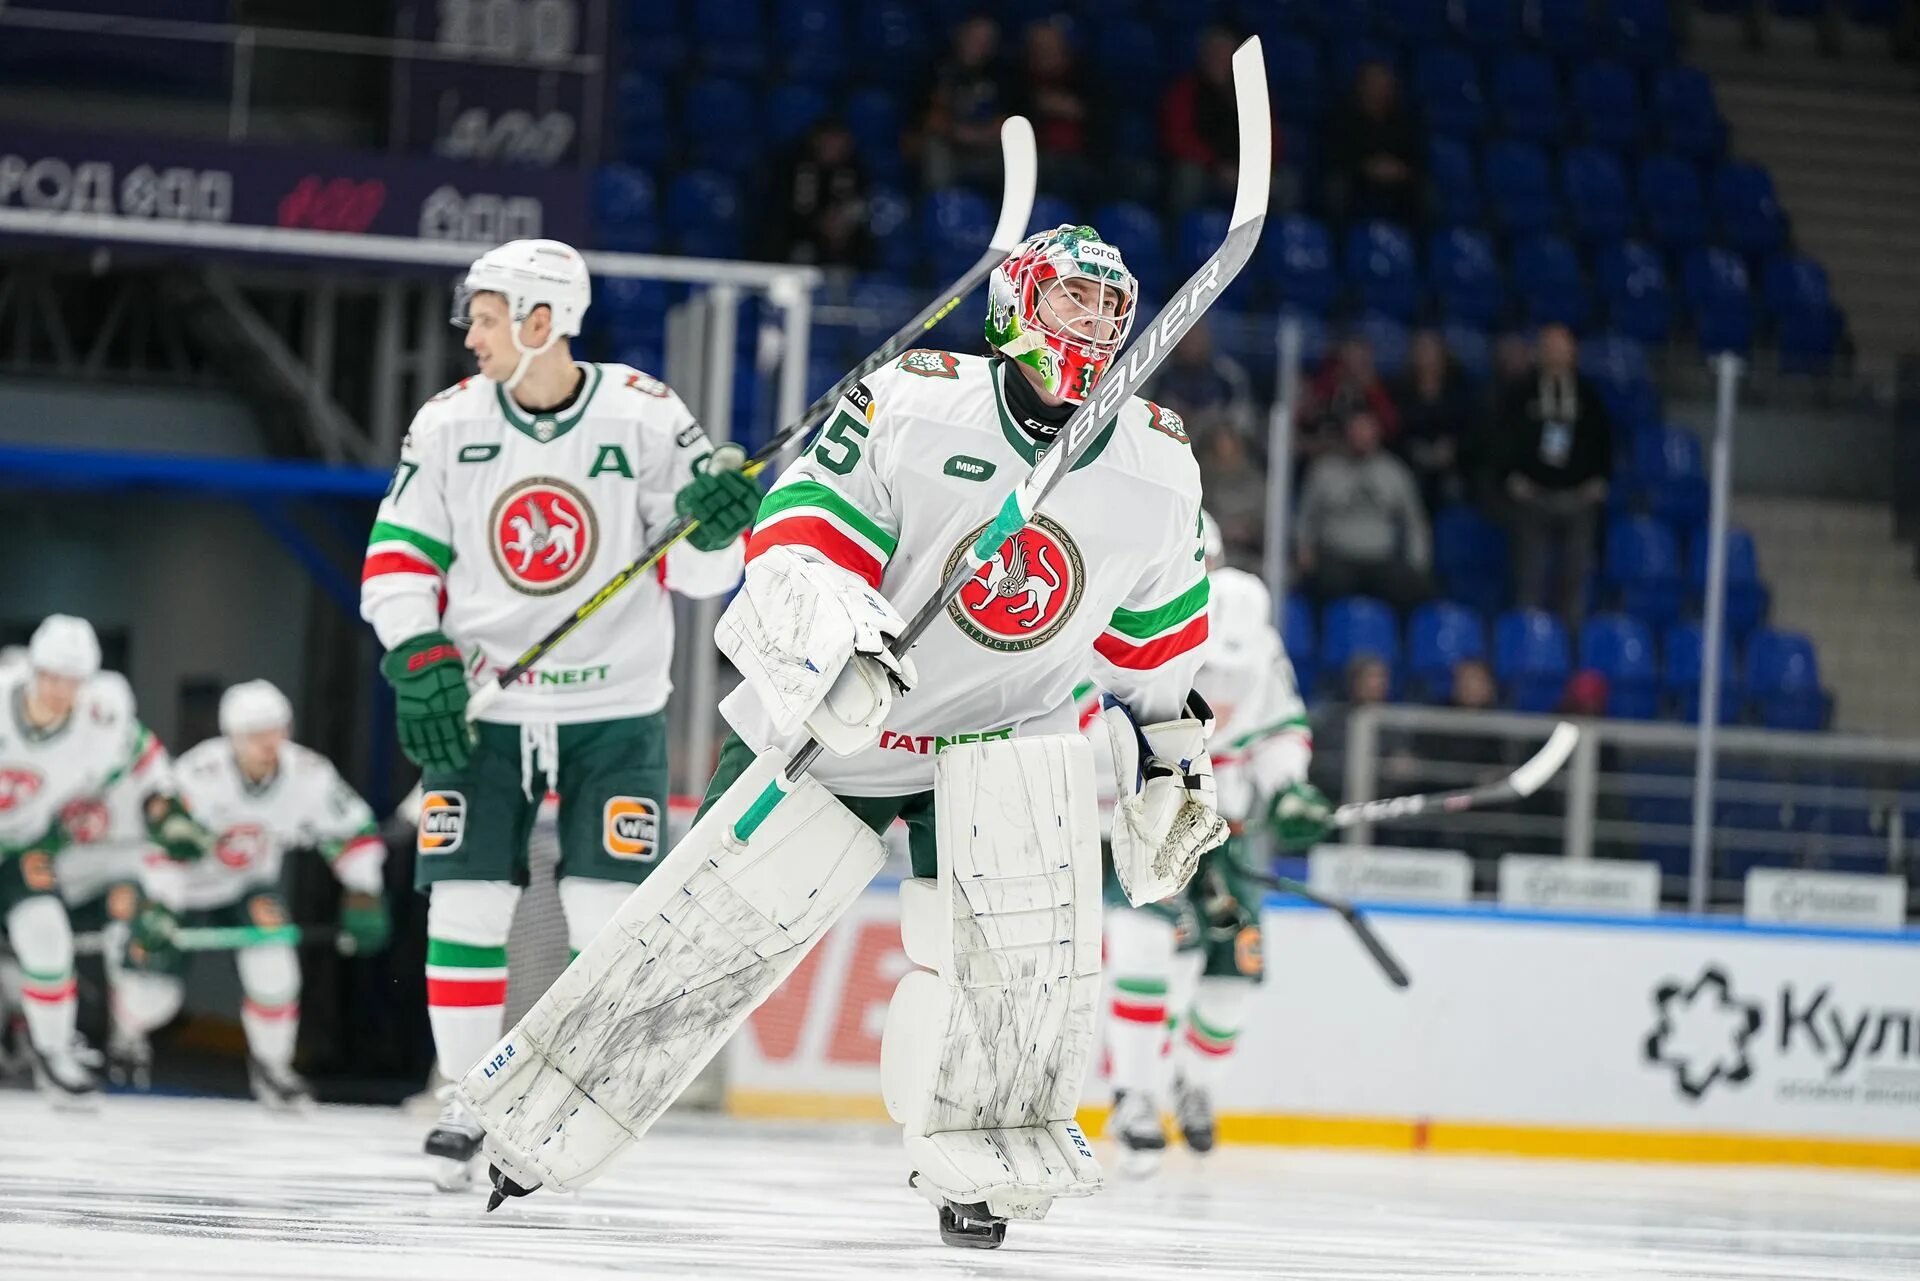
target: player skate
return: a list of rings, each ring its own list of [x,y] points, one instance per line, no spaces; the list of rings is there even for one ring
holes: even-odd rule
[[[152,1088],[152,1051],[148,1037],[117,1026],[109,1040],[106,1056],[106,1068],[109,1081],[115,1088],[144,1092]]]
[[[1182,1077],[1175,1076],[1172,1093],[1175,1119],[1187,1147],[1197,1155],[1211,1152],[1216,1140],[1216,1124],[1211,1098],[1205,1088]]]
[[[443,1106],[422,1148],[433,1160],[433,1180],[436,1187],[449,1192],[465,1191],[473,1186],[484,1133],[479,1121],[458,1097],[455,1085],[449,1084],[437,1091]]]
[[[101,1056],[77,1036],[64,1045],[43,1050],[38,1044],[30,1046],[35,1087],[58,1106],[88,1103],[100,1088],[98,1073],[101,1063]]]
[[[1116,1090],[1108,1123],[1111,1136],[1123,1151],[1122,1170],[1131,1177],[1143,1177],[1157,1171],[1161,1157],[1168,1144],[1159,1105],[1147,1090]]]
[[[313,1098],[310,1085],[288,1064],[264,1061],[250,1054],[248,1061],[250,1092],[255,1099],[274,1111],[302,1111],[312,1108]]]

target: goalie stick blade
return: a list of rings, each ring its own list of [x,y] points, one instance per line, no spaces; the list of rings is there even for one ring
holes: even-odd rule
[[[1329,822],[1333,828],[1346,828],[1365,823],[1388,823],[1417,817],[1431,811],[1454,813],[1506,804],[1531,797],[1563,768],[1580,739],[1580,729],[1570,722],[1560,722],[1537,753],[1503,779],[1462,792],[1420,794],[1345,804],[1336,809]]]
[[[1559,772],[1570,757],[1580,737],[1580,731],[1574,723],[1562,721],[1558,724],[1541,750],[1512,774],[1511,781],[1514,791],[1520,799],[1530,797]]]
[[[1003,195],[999,219],[989,243],[989,252],[996,251],[1001,259],[1010,253],[1026,236],[1037,184],[1037,159],[1035,138],[1031,124],[1024,116],[1013,115],[1007,118],[1001,129],[1003,157]]]

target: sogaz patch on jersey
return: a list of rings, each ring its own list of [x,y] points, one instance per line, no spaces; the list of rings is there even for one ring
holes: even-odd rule
[[[419,855],[446,854],[457,851],[463,843],[467,805],[463,793],[450,790],[428,792],[423,796],[418,823],[416,848]]]
[[[613,796],[605,803],[603,844],[607,853],[617,858],[647,862],[658,855],[659,804],[649,797]]]

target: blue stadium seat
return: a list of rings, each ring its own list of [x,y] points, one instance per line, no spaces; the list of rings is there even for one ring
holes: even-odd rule
[[[1698,172],[1692,163],[1677,155],[1658,153],[1644,158],[1639,167],[1639,200],[1656,244],[1667,253],[1683,251],[1702,245],[1708,237],[1707,207]]]
[[[1480,52],[1499,52],[1515,47],[1521,40],[1521,0],[1459,0],[1456,12],[1460,37]]]
[[[1537,35],[1543,47],[1551,53],[1564,57],[1584,57],[1592,52],[1595,38],[1591,7],[1587,0],[1535,0],[1534,13]]]
[[[847,55],[850,44],[839,0],[777,0],[775,22],[786,80],[823,86],[838,86],[847,76]],[[781,123],[777,114],[773,118],[777,126]]]
[[[1562,169],[1565,202],[1575,233],[1584,244],[1590,246],[1623,237],[1632,231],[1637,215],[1624,168],[1615,153],[1595,147],[1573,147],[1565,153]]]
[[[1802,255],[1780,254],[1770,259],[1762,269],[1762,291],[1776,327],[1776,337],[1783,364],[1791,368],[1818,369],[1833,355],[1841,328],[1840,315],[1831,298],[1826,273],[1815,260]]]
[[[684,22],[683,5],[676,0],[628,0],[622,14],[622,24],[626,34],[622,65],[631,71],[665,74],[679,72],[686,65],[688,52]]]
[[[1447,350],[1457,364],[1470,378],[1483,383],[1491,374],[1491,344],[1487,331],[1465,322],[1447,321],[1440,326]]]
[[[1145,304],[1157,307],[1164,300],[1169,286],[1170,264],[1164,241],[1161,221],[1153,211],[1140,204],[1129,201],[1112,201],[1095,210],[1092,224],[1107,241],[1123,248],[1127,266],[1139,281]],[[984,245],[975,247],[976,255]]]
[[[637,165],[656,167],[668,162],[673,131],[669,122],[668,98],[662,80],[656,76],[629,71],[620,77],[615,87],[614,117],[615,149],[619,159]]]
[[[704,170],[693,170],[678,175],[669,186],[666,209],[668,230],[678,252],[691,256],[737,258],[743,253],[742,210],[739,186],[727,175]]]
[[[1773,729],[1817,730],[1824,727],[1828,703],[1820,685],[1817,657],[1811,640],[1803,634],[1763,628],[1754,634],[1748,646],[1744,691],[1757,708],[1762,723]]]
[[[1724,619],[1732,640],[1743,642],[1765,618],[1770,605],[1770,593],[1760,577],[1755,546],[1748,530],[1732,525],[1727,531],[1727,551]],[[1693,603],[1702,610],[1708,565],[1708,539],[1703,533],[1692,540],[1689,562],[1689,587]]]
[[[923,256],[918,224],[911,200],[901,188],[877,184],[868,195],[869,232],[875,243],[878,267],[902,280],[912,280],[921,273]]]
[[[1434,134],[1429,140],[1429,176],[1435,196],[1434,214],[1442,225],[1463,225],[1476,223],[1481,219],[1482,205],[1478,175],[1472,148],[1461,140]]]
[[[1546,157],[1542,150],[1532,144],[1513,140],[1501,140],[1488,145],[1485,155],[1485,188],[1500,228],[1510,235],[1522,235],[1549,229],[1557,222],[1559,213]]]
[[[863,352],[875,348],[917,312],[925,301],[920,291],[888,274],[873,274],[860,277],[849,286],[847,303],[860,314],[853,327],[857,344]]]
[[[768,55],[766,39],[768,28],[758,0],[698,0],[692,5],[693,25],[691,46],[708,72],[723,75],[758,76],[767,71]]]
[[[1602,59],[1586,63],[1574,71],[1571,82],[1571,97],[1583,136],[1591,143],[1620,150],[1637,149],[1646,134],[1636,77],[1632,69],[1620,63]]]
[[[687,151],[690,165],[745,178],[760,166],[762,145],[765,139],[759,103],[752,88],[741,82],[720,78],[707,78],[690,83],[682,96],[680,118],[688,136]]]
[[[1642,720],[1653,719],[1657,712],[1660,685],[1652,635],[1642,621],[1625,615],[1607,614],[1590,618],[1582,628],[1579,647],[1581,667],[1599,670],[1608,680],[1607,716]]]
[[[1082,221],[1072,205],[1061,197],[1043,194],[1035,198],[1029,220],[1029,232],[1036,232],[1065,225],[1077,225]]]
[[[767,134],[777,143],[790,145],[795,142],[828,113],[831,104],[825,92],[815,84],[800,82],[786,82],[775,86],[769,93],[766,106]]]
[[[606,276],[595,287],[594,310],[602,313],[615,348],[637,345],[658,345],[664,342],[666,312],[672,304],[671,288],[663,282],[625,276]]]
[[[657,252],[659,245],[655,184],[645,171],[625,165],[606,165],[595,176],[594,189],[595,225],[599,247],[610,250],[644,253]]]
[[[1516,249],[1513,262],[1516,289],[1530,321],[1535,324],[1555,322],[1578,328],[1584,327],[1591,310],[1591,303],[1577,257],[1570,245],[1558,235],[1544,233],[1527,237]]]
[[[1480,614],[1460,604],[1442,601],[1421,606],[1413,612],[1409,621],[1407,642],[1409,675],[1418,687],[1417,693],[1434,702],[1445,702],[1451,698],[1454,665],[1460,661],[1485,658],[1487,646]]]
[[[1494,627],[1494,673],[1506,688],[1508,701],[1516,711],[1549,712],[1558,706],[1571,669],[1568,639],[1560,620],[1544,610],[1514,609],[1499,616]]]
[[[1336,677],[1353,658],[1368,654],[1381,658],[1392,667],[1397,667],[1400,654],[1398,627],[1392,608],[1381,601],[1364,596],[1351,596],[1332,601],[1325,609],[1319,654],[1320,666],[1325,674]]]
[[[1644,343],[1624,333],[1608,332],[1591,336],[1582,343],[1579,355],[1580,369],[1600,384],[1603,392],[1621,392],[1631,387],[1650,383],[1652,372],[1647,349]]]
[[[1393,316],[1371,311],[1361,314],[1354,327],[1368,340],[1378,372],[1384,379],[1398,378],[1407,368],[1410,350],[1410,335],[1408,326]]]
[[[1277,116],[1287,124],[1311,125],[1319,120],[1330,97],[1323,83],[1321,55],[1318,43],[1298,35],[1281,33],[1263,38],[1263,48]]]
[[[1537,53],[1513,53],[1501,57],[1494,67],[1491,80],[1491,95],[1499,125],[1507,136],[1544,144],[1557,143],[1565,129],[1565,113],[1556,72],[1550,59]]]
[[[1664,343],[1671,325],[1673,302],[1664,264],[1659,254],[1644,244],[1630,240],[1604,246],[1596,256],[1596,284],[1613,327],[1643,343]]]
[[[1434,233],[1429,243],[1428,280],[1444,316],[1486,327],[1496,322],[1503,308],[1505,290],[1502,275],[1491,243],[1483,233],[1462,228]]]
[[[1654,79],[1653,104],[1667,148],[1696,161],[1709,161],[1717,157],[1725,147],[1726,126],[1718,109],[1710,79],[1702,72],[1690,66],[1678,65],[1662,69]]]
[[[1660,629],[1671,625],[1679,614],[1682,592],[1679,556],[1676,541],[1669,527],[1652,517],[1634,516],[1613,519],[1606,529],[1603,577],[1618,595],[1623,610]]]
[[[1746,268],[1739,255],[1721,248],[1696,249],[1687,255],[1683,268],[1683,287],[1691,307],[1697,338],[1702,351],[1745,354],[1751,347],[1753,331],[1753,309]]]
[[[1403,43],[1411,45],[1428,44],[1445,40],[1451,35],[1447,0],[1379,0],[1377,7],[1382,25]],[[1364,11],[1362,5],[1322,4],[1322,9],[1331,12],[1346,9]]]
[[[1297,685],[1304,697],[1317,687],[1319,652],[1312,608],[1306,598],[1295,592],[1286,597],[1279,624],[1287,654],[1294,667]]]
[[[1510,553],[1506,531],[1471,506],[1457,504],[1442,508],[1433,519],[1434,568],[1445,595],[1485,614],[1496,613],[1508,604]]]
[[[1151,25],[1143,20],[1122,17],[1102,22],[1098,30],[1095,54],[1087,64],[1111,86],[1156,84],[1165,78],[1167,55],[1162,40]]]
[[[1412,96],[1420,108],[1427,126],[1439,133],[1455,135],[1476,135],[1484,129],[1486,122],[1486,106],[1473,57],[1462,50],[1442,45],[1419,48],[1415,56]]]
[[[1702,448],[1698,437],[1684,429],[1670,426],[1637,437],[1635,443],[1635,466],[1644,484],[1649,508],[1654,516],[1674,528],[1690,529],[1700,524],[1706,515],[1709,499]]]
[[[1614,46],[1619,56],[1635,67],[1646,68],[1656,67],[1671,61],[1674,55],[1674,39],[1666,0],[1610,0]]]
[[[882,84],[904,93],[910,100],[917,100],[925,78],[937,24],[927,22],[922,8],[909,0],[863,0],[853,26],[860,34],[863,80]]]
[[[926,197],[921,215],[926,250],[932,259],[934,276],[942,282],[957,277],[983,252],[994,230],[995,214],[983,196],[964,188],[955,187],[935,190]]]
[[[1344,258],[1345,273],[1348,283],[1356,289],[1365,308],[1384,313],[1402,321],[1410,321],[1418,308],[1419,285],[1412,239],[1404,229],[1394,224],[1376,220],[1354,228],[1348,235]]]
[[[908,171],[901,144],[902,124],[895,94],[883,88],[866,87],[855,91],[847,97],[842,115],[857,144],[858,155],[875,182],[888,185],[906,185]]]
[[[1703,669],[1704,642],[1700,623],[1682,623],[1666,631],[1662,672],[1662,687],[1680,718],[1691,723],[1698,721]],[[1733,723],[1739,719],[1738,674],[1732,638],[1723,635],[1720,675],[1721,694],[1719,718],[1722,723]]]
[[[1179,277],[1185,280],[1217,250],[1229,227],[1230,216],[1227,211],[1216,208],[1200,208],[1189,211],[1181,218],[1176,231],[1177,238],[1175,263]]]
[[[1713,179],[1713,198],[1715,210],[1725,242],[1745,254],[1756,255],[1770,252],[1784,244],[1787,232],[1787,218],[1779,204],[1771,177],[1763,167],[1754,164],[1735,162],[1722,167]]]
[[[1265,255],[1270,266],[1272,281],[1281,302],[1288,308],[1322,316],[1331,311],[1338,286],[1334,270],[1331,238],[1325,225],[1306,215],[1290,215],[1282,218],[1268,236],[1272,244]]]

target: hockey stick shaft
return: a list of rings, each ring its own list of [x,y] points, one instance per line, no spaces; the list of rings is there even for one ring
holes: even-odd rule
[[[1579,741],[1580,731],[1571,721],[1558,724],[1540,751],[1504,779],[1467,790],[1419,794],[1344,804],[1337,808],[1329,821],[1334,828],[1346,828],[1362,824],[1400,822],[1430,813],[1450,814],[1511,803],[1531,797],[1564,766]]]
[[[1037,173],[1034,138],[1030,123],[1024,117],[1010,116],[1001,128],[1005,175],[1000,218],[987,249],[965,273],[817,399],[796,420],[779,430],[742,468],[750,477],[777,463],[783,453],[814,429],[849,390],[930,332],[983,283],[1024,237],[1034,198]],[[683,517],[668,525],[638,558],[621,569],[565,619],[469,697],[467,719],[477,719],[506,688],[519,681],[573,631],[636,578],[644,574],[699,525],[697,521]]]
[[[1410,985],[1410,977],[1373,930],[1364,915],[1351,904],[1335,897],[1323,894],[1296,880],[1254,872],[1248,874],[1255,880],[1277,890],[1301,898],[1341,917],[1393,986],[1404,989]]]
[[[930,600],[915,614],[893,644],[892,653],[902,657],[995,552],[1026,525],[1048,495],[1153,372],[1244,267],[1258,241],[1266,213],[1272,169],[1271,112],[1259,37],[1252,37],[1240,46],[1233,59],[1240,144],[1236,198],[1227,236],[1217,251],[1172,297],[1152,326],[1107,368],[1092,397],[1082,403],[1061,430],[1057,440],[1018,489],[1007,495],[999,510]],[[819,756],[820,744],[811,739],[792,757],[783,779],[775,778],[732,829],[737,839],[746,840]]]
[[[344,938],[337,926],[300,926],[291,924],[277,927],[238,926],[234,927],[182,927],[169,936],[172,947],[183,952],[234,951],[256,946],[283,945],[314,947],[330,945],[340,947]],[[74,935],[75,954],[86,955],[102,955],[110,945],[108,935],[102,931]]]

